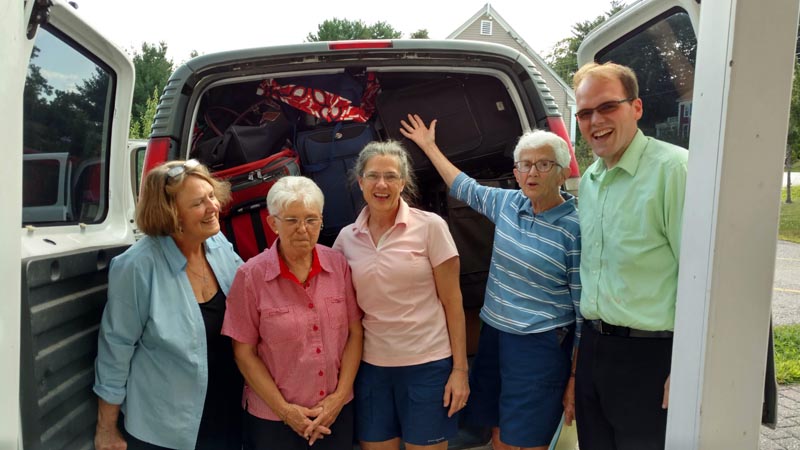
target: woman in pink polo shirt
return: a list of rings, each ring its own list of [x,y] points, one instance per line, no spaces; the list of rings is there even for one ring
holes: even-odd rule
[[[411,174],[408,154],[397,141],[371,142],[360,153],[353,171],[367,204],[354,223],[342,229],[333,247],[342,251],[350,264],[359,305],[363,311],[364,343],[362,362],[355,385],[357,434],[363,450],[398,449],[402,439],[406,448],[447,449],[447,441],[457,433],[457,412],[465,406],[469,394],[464,314],[459,283],[459,260],[456,248],[446,224],[439,216],[410,207],[403,197],[412,198],[417,188]]]
[[[244,423],[244,449],[304,450],[308,449],[351,450],[353,438],[353,384],[361,357],[362,343],[361,313],[356,303],[348,265],[342,254],[317,243],[322,225],[323,194],[313,181],[304,177],[287,176],[279,180],[267,195],[268,223],[279,237],[275,244],[240,267],[230,289],[222,332],[232,338],[236,362],[246,381],[243,402],[246,412]]]

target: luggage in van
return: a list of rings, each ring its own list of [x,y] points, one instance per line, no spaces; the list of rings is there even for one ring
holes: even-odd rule
[[[407,120],[408,114],[418,114],[427,124],[433,119],[438,119],[436,130],[436,141],[439,148],[453,163],[458,162],[461,156],[469,154],[481,146],[482,134],[471,108],[463,82],[453,77],[439,80],[416,84],[404,88],[383,91],[378,97],[377,104],[378,115],[388,137],[400,141],[409,152],[416,170],[431,169],[433,165],[419,147],[400,133],[400,120]]]
[[[261,99],[240,113],[230,108],[219,106],[210,108],[204,112],[205,134],[213,137],[199,137],[193,149],[192,156],[213,170],[222,170],[236,168],[242,165],[258,161],[279,150],[290,134],[292,127],[278,104],[269,99]],[[224,127],[226,115],[229,122]]]
[[[506,88],[497,78],[475,75],[461,79],[451,78],[411,85],[400,89],[385,91],[378,98],[378,114],[389,138],[401,141],[411,154],[416,170],[432,170],[432,165],[420,148],[400,134],[400,119],[405,120],[408,114],[417,113],[427,124],[437,118],[436,143],[449,160],[463,169],[479,169],[465,164],[480,158],[486,161],[486,157],[495,154],[511,156],[515,144],[522,132],[519,118]]]
[[[266,219],[269,214],[266,203],[266,195],[278,179],[287,175],[300,175],[299,158],[293,150],[285,148],[280,152],[258,161],[215,173],[215,177],[228,181],[231,185],[231,203],[220,214],[223,232],[233,245],[236,252],[246,261],[270,246],[277,237],[268,225]]]
[[[360,211],[359,206],[362,202],[362,196],[359,190],[351,187],[348,180],[349,173],[356,161],[358,155],[364,146],[375,139],[371,124],[338,122],[335,126],[320,127],[298,133],[297,144],[303,171],[308,176],[313,179],[323,192],[337,194],[326,196],[323,212],[324,226],[319,242],[327,245],[331,244],[342,227],[353,222]]]

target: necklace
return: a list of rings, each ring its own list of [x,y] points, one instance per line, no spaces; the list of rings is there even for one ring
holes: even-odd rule
[[[203,261],[202,268],[202,274],[199,274],[189,266],[188,261],[186,266],[188,271],[197,277],[200,277],[202,280],[202,292],[206,293],[205,292],[207,289],[207,279],[206,274],[207,270],[206,266],[205,261]]]

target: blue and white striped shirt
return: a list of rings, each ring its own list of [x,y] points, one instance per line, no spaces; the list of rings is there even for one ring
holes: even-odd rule
[[[580,257],[581,249],[579,221],[574,197],[563,192],[566,201],[560,205],[536,215],[530,201],[521,191],[488,187],[482,185],[461,172],[455,179],[449,194],[462,201],[491,220],[495,225],[494,243],[484,303],[480,316],[484,322],[499,330],[514,334],[527,334],[541,332],[576,323],[576,345],[582,321],[579,311],[581,292],[580,271]]]

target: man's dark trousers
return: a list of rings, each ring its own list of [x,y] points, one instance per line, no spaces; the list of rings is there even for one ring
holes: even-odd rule
[[[637,338],[601,335],[587,321],[582,329],[576,372],[576,417],[580,450],[659,450],[664,448],[667,412],[662,406],[664,384],[670,372],[672,345],[672,338]]]

